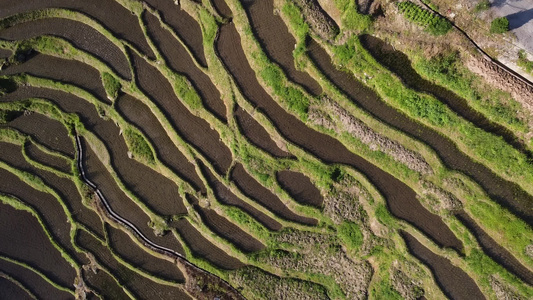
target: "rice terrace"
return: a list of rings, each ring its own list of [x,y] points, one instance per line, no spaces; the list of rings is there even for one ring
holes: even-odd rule
[[[533,299],[533,64],[532,41],[523,37],[528,28],[533,28],[533,14],[529,15],[523,0],[9,0],[0,0],[0,299],[469,299]]]

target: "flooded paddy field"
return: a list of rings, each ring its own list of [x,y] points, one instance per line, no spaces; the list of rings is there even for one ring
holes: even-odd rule
[[[400,85],[420,95],[432,95],[473,126],[499,136],[522,154],[532,152],[528,144],[517,140],[511,132],[471,108],[469,102],[412,70],[408,56],[370,35],[370,24],[390,17],[391,9],[357,1],[367,11],[385,11],[380,17],[368,18],[349,1],[265,0],[184,0],[0,1],[0,242],[0,298],[17,299],[218,299],[422,299],[493,299],[505,292],[510,300],[533,298],[531,263],[531,210],[527,206],[532,196],[501,174],[455,147],[461,138],[452,134],[446,137],[381,101],[381,92],[358,80],[377,69],[368,64],[381,64],[380,74],[402,79]],[[405,147],[435,172],[418,171],[372,142]],[[362,112],[361,124],[378,133],[371,142],[336,125],[358,118]],[[342,53],[360,41],[368,53]],[[491,212],[472,201],[497,201]],[[471,260],[476,254],[488,267],[479,269]],[[356,58],[342,66],[333,64],[343,56]],[[499,214],[508,222],[509,233],[497,222]],[[314,121],[315,110],[320,112],[321,126]],[[465,183],[451,182],[464,177]]]

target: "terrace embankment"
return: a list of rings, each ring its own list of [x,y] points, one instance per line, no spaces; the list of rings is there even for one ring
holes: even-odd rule
[[[72,0],[42,0],[38,1],[28,0],[17,1],[5,0],[0,0],[0,7],[2,7],[2,11],[0,11],[0,19],[14,14],[49,8],[63,8],[84,13],[99,21],[117,37],[130,42],[141,49],[145,53],[151,57],[155,57],[144,37],[137,17],[116,1],[112,0],[70,1]]]
[[[279,65],[285,72],[289,79],[303,87],[310,93],[316,96],[322,94],[322,89],[318,83],[307,73],[296,70],[295,63],[292,53],[295,47],[296,41],[288,29],[281,17],[274,13],[274,0],[263,0],[261,1],[243,1],[243,5],[246,11],[254,33],[263,49],[271,60]]]
[[[475,236],[478,242],[485,253],[495,261],[504,267],[509,271],[514,274],[528,284],[533,286],[533,272],[520,263],[511,253],[501,246],[480,227],[466,212],[462,211],[455,215]]]
[[[238,163],[232,170],[231,174],[231,178],[243,193],[281,217],[288,220],[308,225],[316,225],[318,220],[306,217],[298,215],[290,210],[277,196],[258,182],[250,175],[246,171],[242,164]]]
[[[64,291],[62,291],[56,288],[36,273],[24,267],[11,262],[0,259],[0,271],[7,274],[20,282],[25,286],[35,295],[45,295],[51,299],[70,299],[74,296]]]
[[[522,190],[518,185],[500,178],[488,168],[482,164],[475,162],[457,148],[453,141],[430,128],[407,117],[381,100],[377,94],[369,88],[365,86],[348,73],[336,69],[327,53],[319,44],[312,40],[309,45],[309,55],[320,70],[342,91],[356,104],[360,106],[382,121],[418,139],[432,147],[447,166],[464,173],[471,177],[483,187],[492,198],[508,208],[530,224],[533,220],[533,212],[531,208],[533,197]]]
[[[150,95],[152,101],[162,110],[177,132],[184,140],[194,145],[196,149],[206,156],[214,166],[218,172],[224,174],[228,170],[232,160],[232,156],[230,150],[221,142],[218,132],[211,128],[209,124],[204,120],[192,114],[181,102],[176,96],[172,87],[167,79],[155,68],[149,65],[146,61],[134,54],[132,54],[136,77],[136,81],[139,86],[146,94]]]
[[[48,166],[65,173],[71,173],[71,166],[69,161],[63,158],[56,156],[50,154],[43,151],[33,142],[26,142],[24,146],[25,151],[27,155],[30,159],[34,160],[44,165]]]
[[[176,222],[175,227],[178,232],[185,241],[193,253],[193,254],[205,259],[222,269],[231,270],[237,269],[243,266],[243,263],[237,259],[229,255],[206,239],[187,219],[181,219]]]
[[[148,12],[143,13],[143,19],[147,26],[150,37],[153,39],[169,67],[174,71],[185,76],[191,83],[201,98],[205,108],[222,121],[227,122],[227,115],[226,107],[221,98],[220,93],[207,75],[200,70],[194,63],[191,56],[177,39],[168,31],[162,27],[160,22],[155,16]]]
[[[327,163],[340,163],[349,165],[366,175],[369,179],[383,194],[391,211],[395,216],[408,221],[426,233],[441,246],[454,248],[458,250],[462,249],[462,244],[453,233],[439,217],[425,209],[416,198],[415,192],[396,178],[349,151],[344,145],[334,138],[311,129],[295,117],[284,110],[266,93],[257,80],[254,72],[248,63],[240,42],[240,38],[233,24],[221,26],[219,37],[216,44],[218,52],[227,68],[233,75],[240,88],[249,101],[265,112],[279,130],[281,134],[291,141]]]
[[[50,149],[54,150],[73,158],[74,156],[74,146],[69,137],[67,129],[63,125],[63,124],[55,120],[49,118],[39,113],[30,112],[21,116],[20,116],[6,125],[30,136],[42,145],[44,145]]]
[[[82,230],[76,237],[76,241],[85,249],[91,252],[100,264],[109,269],[137,298],[148,299],[189,299],[186,293],[183,292],[180,287],[174,287],[158,283],[130,269],[118,261],[112,254],[109,248],[103,245]]]
[[[185,282],[185,278],[175,263],[169,261],[149,254],[133,241],[131,237],[124,232],[115,228],[106,225],[106,229],[108,236],[108,241],[109,245],[116,254],[136,267],[159,278],[173,282]]]
[[[419,91],[431,94],[444,103],[457,114],[480,128],[495,135],[502,137],[508,143],[531,158],[533,154],[529,152],[523,143],[514,135],[512,131],[501,125],[490,120],[481,113],[470,107],[467,101],[448,89],[433,83],[421,77],[413,68],[410,59],[403,53],[395,49],[391,45],[376,37],[369,35],[362,35],[360,38],[362,45],[371,53],[374,58],[390,70],[399,76],[406,85]]]
[[[250,215],[263,225],[270,230],[277,231],[281,229],[282,225],[278,222],[255,208],[241,199],[231,192],[229,188],[225,185],[216,179],[216,177],[209,171],[205,165],[199,161],[197,161],[209,185],[213,190],[214,193],[217,200],[226,205],[234,206],[239,208]]]
[[[244,136],[249,139],[251,143],[274,156],[284,158],[291,157],[291,154],[281,149],[272,139],[268,132],[249,114],[245,110],[238,106],[233,115],[235,118],[240,129]]]
[[[127,94],[121,94],[115,102],[115,107],[128,122],[137,126],[150,140],[155,149],[158,158],[167,166],[183,179],[188,182],[197,190],[204,194],[206,191],[204,184],[196,172],[194,166],[174,144],[155,116],[146,105],[139,100]]]
[[[77,254],[71,243],[69,233],[71,229],[67,215],[60,203],[58,199],[51,194],[34,189],[14,174],[6,170],[1,169],[3,179],[0,183],[0,190],[5,193],[15,196],[19,199],[23,199],[26,203],[38,211],[45,225],[49,230],[52,236],[61,247],[69,254],[79,261],[84,261],[84,257]],[[52,188],[59,194],[60,178],[51,173],[42,171],[34,168],[26,162],[21,152],[21,147],[16,145],[0,142],[0,159],[14,168],[36,175],[47,185]],[[66,199],[61,199],[66,203]]]
[[[99,190],[104,194],[111,207],[115,211],[121,216],[130,221],[146,236],[151,240],[158,244],[168,248],[173,249],[179,253],[183,253],[181,246],[171,235],[159,236],[155,236],[153,229],[147,225],[151,221],[149,217],[143,210],[133,203],[131,199],[120,189],[114,179],[104,166],[90,147],[84,147],[84,164],[86,172],[88,178],[97,185]]]
[[[198,199],[189,194],[186,196],[200,216],[203,222],[214,232],[223,238],[229,241],[240,249],[246,252],[253,252],[261,250],[265,248],[263,244],[248,234],[236,225],[229,221],[224,217],[220,215],[214,210],[206,207],[202,207],[199,202]]]
[[[131,71],[127,60],[123,52],[102,34],[91,27],[80,22],[67,19],[57,18],[49,18],[47,19],[40,19],[17,24],[11,27],[4,29],[0,32],[0,38],[11,40],[23,40],[46,35],[58,36],[72,43],[75,47],[88,52],[99,58],[108,65],[123,78],[127,79],[131,79]]]
[[[448,297],[452,299],[485,299],[485,298],[472,278],[471,278],[461,269],[455,266],[447,259],[433,253],[409,233],[402,231],[401,234],[410,252],[416,257],[429,267],[433,274],[437,283],[445,294]]]
[[[102,84],[100,77],[100,73],[95,69],[86,64],[77,61],[64,59],[43,54],[37,54],[22,64],[6,67],[0,73],[0,75],[13,75],[23,73],[39,77],[50,79],[64,83],[71,84],[83,88],[97,97],[101,101],[109,103],[106,92]]]
[[[322,206],[324,200],[318,189],[314,186],[309,177],[308,177],[301,173],[287,170],[288,171],[280,171],[276,173],[276,178],[278,182],[283,189],[289,193],[293,199],[303,204],[310,205],[318,207]]]
[[[147,3],[158,11],[163,21],[168,24],[187,46],[201,65],[206,67],[207,63],[205,57],[203,45],[203,41],[201,28],[197,21],[189,15],[186,11],[182,10],[180,6],[176,2],[164,0],[144,0]]]
[[[84,266],[82,271],[82,275],[87,286],[96,293],[105,299],[129,300],[131,299],[125,292],[123,288],[118,286],[117,282],[107,273],[101,270],[91,269],[90,266]]]
[[[0,255],[12,258],[30,265],[44,274],[49,278],[63,286],[71,286],[74,282],[76,274],[73,268],[61,256],[60,252],[54,248],[37,219],[28,212],[16,209],[6,204],[0,203],[0,241]]]

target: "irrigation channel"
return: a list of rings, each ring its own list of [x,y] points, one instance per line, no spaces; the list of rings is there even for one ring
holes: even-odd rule
[[[82,179],[87,185],[91,187],[100,200],[108,215],[111,219],[125,227],[136,235],[142,241],[144,245],[149,247],[155,251],[166,255],[177,260],[178,263],[181,263],[209,276],[213,276],[225,284],[227,289],[231,290],[233,294],[239,296],[234,299],[246,299],[241,294],[226,281],[218,276],[203,269],[195,265],[189,261],[181,254],[171,249],[159,245],[153,242],[149,239],[132,223],[114,212],[103,194],[94,183],[89,180],[83,168],[83,149],[79,135],[75,133],[78,154],[77,159],[78,168]]]

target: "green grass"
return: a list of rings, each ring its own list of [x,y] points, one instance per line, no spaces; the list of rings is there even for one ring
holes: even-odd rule
[[[477,13],[488,10],[491,6],[491,4],[489,0],[481,0],[475,7],[473,11],[476,13]]]
[[[533,61],[527,59],[527,55],[525,51],[523,50],[519,50],[518,55],[517,65],[521,67],[528,73],[533,74]]]
[[[357,251],[363,242],[363,237],[362,233],[357,224],[350,222],[345,221],[339,225],[337,229],[338,231],[338,236],[348,248],[348,249],[352,249]]]
[[[146,140],[143,135],[142,135],[136,130],[128,126],[123,132],[124,138],[128,147],[132,154],[135,158],[148,163],[152,165],[155,161],[154,154],[149,144]]]
[[[102,73],[102,81],[107,94],[109,99],[114,100],[116,99],[121,88],[122,87],[120,81],[112,75],[106,72]]]
[[[407,19],[420,26],[424,27],[426,31],[435,36],[443,35],[449,32],[452,28],[451,23],[447,20],[434,13],[419,6],[409,1],[404,1],[397,4],[400,11]]]
[[[500,18],[496,18],[491,22],[490,31],[491,33],[500,34],[504,33],[508,31],[509,31],[509,22],[507,18],[505,17],[498,17]]]

